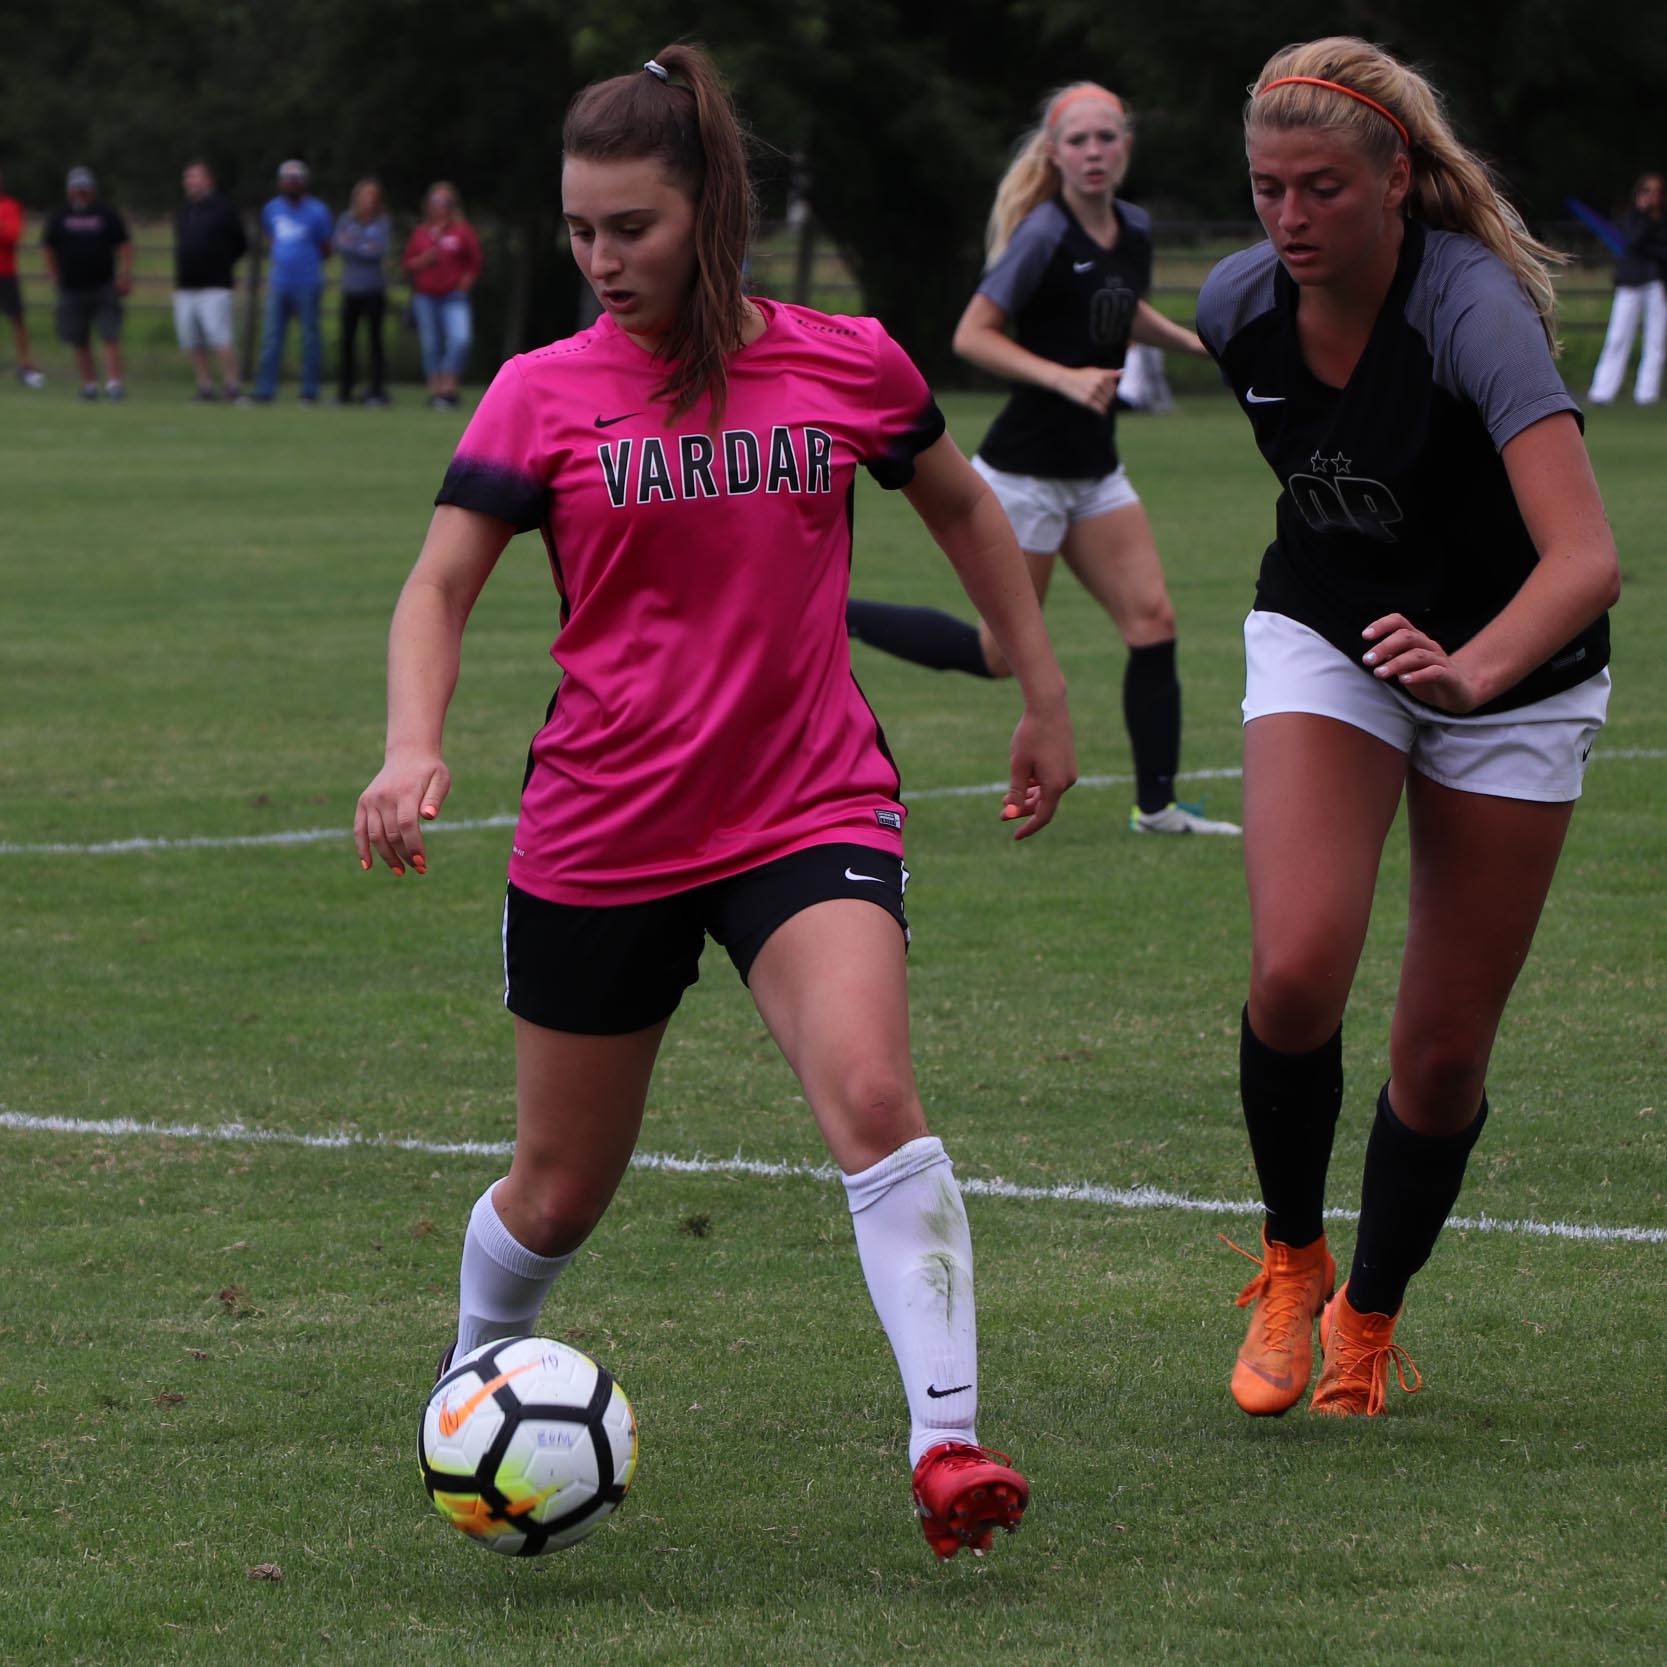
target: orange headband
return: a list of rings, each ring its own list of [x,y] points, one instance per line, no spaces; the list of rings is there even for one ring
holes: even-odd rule
[[[1049,131],[1067,106],[1083,98],[1096,98],[1108,101],[1115,106],[1120,113],[1125,113],[1122,101],[1112,92],[1095,84],[1085,84],[1065,90],[1049,106],[1043,125]]]
[[[1411,145],[1410,135],[1405,125],[1384,106],[1363,93],[1346,85],[1311,76],[1288,76],[1271,81],[1258,90],[1256,97],[1262,97],[1273,88],[1290,84],[1305,84],[1336,91],[1352,98],[1376,111],[1389,121],[1409,149]]]

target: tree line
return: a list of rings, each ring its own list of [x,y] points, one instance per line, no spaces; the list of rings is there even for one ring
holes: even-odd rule
[[[559,225],[560,120],[571,94],[591,80],[630,69],[673,38],[701,37],[728,73],[757,140],[757,173],[768,213],[780,214],[795,179],[807,190],[819,229],[846,257],[865,299],[933,375],[947,370],[949,333],[980,266],[982,228],[994,182],[1046,89],[1077,78],[1095,79],[1122,93],[1136,120],[1134,165],[1124,190],[1162,218],[1250,218],[1238,117],[1248,83],[1273,49],[1327,32],[1362,33],[1423,67],[1446,93],[1460,132],[1498,166],[1530,220],[1561,218],[1568,195],[1613,210],[1637,172],[1667,163],[1667,39],[1621,0],[1330,1],[1206,0],[1114,9],[1097,0],[713,0],[696,7],[641,0],[83,0],[65,7],[0,0],[0,162],[9,192],[40,208],[57,201],[67,165],[92,165],[111,197],[135,212],[166,212],[176,200],[182,163],[204,155],[233,199],[250,206],[270,195],[278,160],[307,159],[319,192],[339,210],[355,178],[375,173],[394,202],[414,205],[433,178],[457,180],[472,219],[497,229],[504,256],[491,282],[510,345],[529,345],[572,329],[577,286]]]

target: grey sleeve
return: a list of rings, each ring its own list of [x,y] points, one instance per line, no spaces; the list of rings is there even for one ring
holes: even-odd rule
[[[1276,262],[1271,245],[1265,242],[1226,257],[1210,272],[1201,290],[1197,304],[1196,331],[1218,363],[1232,339],[1249,323],[1274,305],[1274,269]]]
[[[1029,301],[1063,236],[1066,222],[1055,201],[1049,200],[1034,210],[1019,224],[1005,250],[985,272],[976,292],[987,297],[1011,317]]]
[[[1550,414],[1579,411],[1556,368],[1540,318],[1508,267],[1474,240],[1457,234],[1431,234],[1428,253],[1408,301],[1407,316],[1429,343],[1437,385],[1478,409],[1496,448],[1502,449],[1515,435]]]

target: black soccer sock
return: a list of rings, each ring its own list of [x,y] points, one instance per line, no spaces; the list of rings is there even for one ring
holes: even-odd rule
[[[849,636],[877,649],[934,670],[952,669],[983,678],[991,675],[981,647],[978,627],[936,609],[864,601],[853,598],[847,603],[847,625]]]
[[[1387,1082],[1380,1093],[1365,1160],[1359,1230],[1348,1285],[1348,1301],[1357,1312],[1395,1315],[1401,1307],[1409,1281],[1427,1261],[1458,1196],[1470,1153],[1480,1136],[1489,1111],[1485,1095],[1475,1121],[1457,1134],[1439,1136],[1416,1133],[1399,1120],[1389,1102]]]
[[[1123,709],[1134,762],[1139,809],[1143,812],[1159,811],[1174,800],[1174,779],[1178,770],[1181,723],[1181,690],[1176,669],[1176,641],[1172,640],[1130,649],[1124,677]]]
[[[1266,1238],[1299,1249],[1320,1238],[1325,1184],[1343,1093],[1341,1027],[1319,1048],[1304,1054],[1284,1054],[1267,1047],[1251,1028],[1247,1007],[1242,1015],[1240,1057],[1241,1099],[1266,1213]]]

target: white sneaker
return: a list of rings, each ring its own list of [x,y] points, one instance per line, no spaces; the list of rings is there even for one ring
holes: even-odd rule
[[[105,383],[104,392],[107,399],[113,401],[121,401],[125,396],[125,388],[121,381],[112,379]]]
[[[18,380],[25,386],[33,390],[39,390],[46,385],[46,374],[35,368],[18,369],[17,376]]]
[[[1129,830],[1136,833],[1187,834],[1230,836],[1242,835],[1242,827],[1231,822],[1206,818],[1200,812],[1200,807],[1173,802],[1156,812],[1141,812],[1137,806],[1130,808]]]

